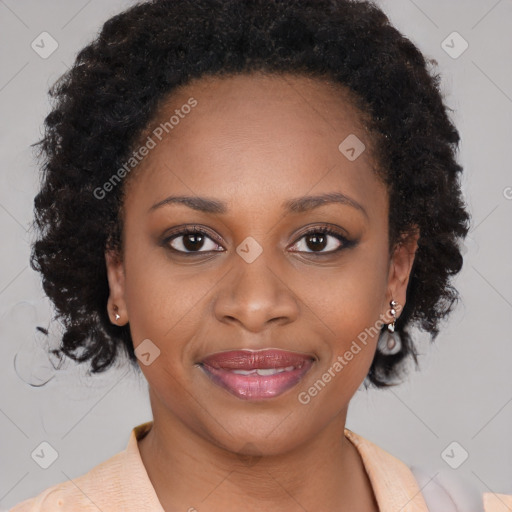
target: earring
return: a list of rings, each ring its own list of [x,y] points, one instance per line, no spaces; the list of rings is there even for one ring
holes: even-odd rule
[[[385,331],[380,335],[377,346],[377,350],[385,355],[393,355],[397,353],[401,350],[402,343],[399,334],[395,332],[396,314],[396,309],[395,309],[398,304],[395,300],[391,300],[390,303],[391,308],[390,313],[393,318],[393,322],[387,325],[387,331]]]
[[[117,321],[121,318],[119,314],[118,313],[118,307],[119,306],[115,305],[113,307],[115,318],[116,322]]]
[[[388,329],[392,334],[395,330],[396,318],[396,312],[395,308],[398,304],[396,301],[392,300],[390,302],[391,309],[390,310],[390,314],[392,315],[393,319],[392,323],[386,325]]]
[[[384,355],[393,355],[401,351],[402,345],[400,337],[397,332],[384,331],[380,335],[377,346],[377,350]]]

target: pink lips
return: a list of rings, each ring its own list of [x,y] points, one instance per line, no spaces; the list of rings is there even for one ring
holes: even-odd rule
[[[270,398],[280,395],[298,383],[312,366],[313,358],[309,355],[273,349],[254,351],[244,350],[220,352],[207,357],[201,362],[201,366],[208,376],[217,384],[239,398],[249,400],[256,400]]]

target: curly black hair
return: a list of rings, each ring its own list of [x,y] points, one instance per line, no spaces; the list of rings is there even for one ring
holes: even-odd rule
[[[440,321],[451,311],[459,296],[449,279],[463,267],[459,243],[467,234],[470,219],[461,195],[459,177],[462,168],[455,160],[460,136],[449,118],[440,90],[440,76],[432,70],[437,62],[425,59],[416,46],[391,25],[386,15],[372,2],[347,0],[156,0],[138,3],[106,21],[96,39],[80,51],[73,66],[48,90],[54,105],[45,120],[44,138],[34,144],[43,158],[41,188],[35,199],[35,226],[39,237],[32,245],[31,267],[42,274],[43,286],[65,328],[60,347],[52,352],[65,355],[77,362],[89,361],[93,374],[108,369],[122,350],[138,369],[129,327],[112,325],[106,307],[109,291],[104,254],[106,248],[121,248],[123,191],[127,178],[99,201],[96,191],[127,161],[138,139],[157,116],[159,108],[175,89],[201,77],[258,72],[325,77],[349,91],[357,108],[368,118],[377,159],[389,192],[389,236],[390,248],[419,227],[420,237],[407,291],[407,302],[395,326],[403,344],[399,353],[386,356],[378,350],[366,379],[376,387],[391,385],[408,355],[419,365],[410,330],[415,326],[437,337]]]

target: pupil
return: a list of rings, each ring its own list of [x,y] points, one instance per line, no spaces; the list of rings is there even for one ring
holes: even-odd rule
[[[194,251],[201,248],[204,241],[203,239],[203,235],[201,234],[189,234],[184,237],[183,246],[189,251]]]
[[[308,241],[314,240],[312,244],[308,242],[307,244],[309,248],[313,250],[316,249],[321,251],[321,250],[325,249],[326,236],[325,235],[320,233],[316,233],[311,235],[307,237]],[[320,244],[320,247],[317,245]]]

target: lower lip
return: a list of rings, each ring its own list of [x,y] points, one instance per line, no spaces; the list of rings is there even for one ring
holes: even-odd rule
[[[244,375],[233,373],[232,371],[215,368],[203,364],[201,367],[212,381],[240,399],[249,400],[261,400],[276,397],[298,384],[298,383],[311,368],[313,360],[306,360],[302,367],[294,370],[281,372],[273,375],[261,376],[256,374],[252,375]]]

